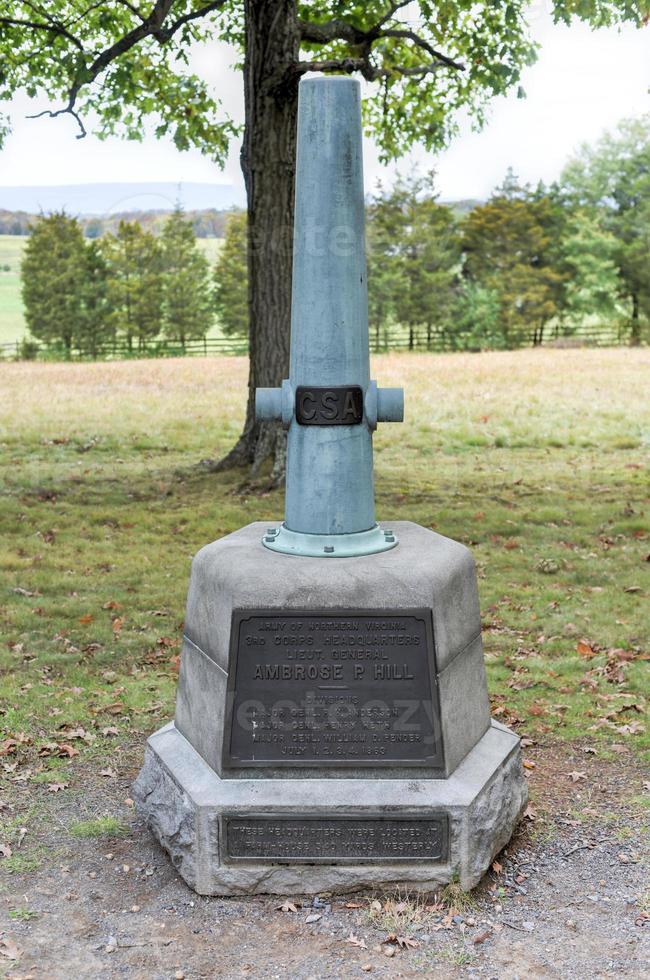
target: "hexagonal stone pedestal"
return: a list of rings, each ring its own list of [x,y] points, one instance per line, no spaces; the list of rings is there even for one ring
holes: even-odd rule
[[[527,799],[517,736],[490,719],[482,651],[475,567],[470,552],[462,545],[409,522],[391,524],[400,544],[391,551],[355,558],[314,558],[283,555],[262,547],[266,524],[254,523],[202,549],[193,561],[175,720],[150,738],[143,770],[135,786],[136,805],[189,884],[202,894],[343,890],[402,881],[423,890],[458,877],[464,889],[474,885],[509,838]]]

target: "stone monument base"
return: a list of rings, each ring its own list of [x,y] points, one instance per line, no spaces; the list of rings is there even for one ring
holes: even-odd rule
[[[149,738],[143,768],[133,789],[137,809],[186,882],[200,895],[343,893],[367,887],[404,885],[427,892],[456,879],[466,891],[475,886],[511,835],[527,801],[527,787],[521,765],[519,739],[495,720],[449,778],[331,778],[220,778],[171,722]],[[391,855],[392,842],[406,833],[412,836],[411,856],[420,847],[420,857]],[[335,838],[336,858],[327,860],[328,840]],[[344,857],[346,839],[358,857]],[[366,858],[358,859],[359,846],[366,847]]]

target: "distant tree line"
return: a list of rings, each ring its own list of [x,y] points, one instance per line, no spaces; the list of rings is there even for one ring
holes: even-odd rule
[[[198,248],[192,224],[177,207],[166,219],[159,236],[143,229],[138,222],[120,222],[115,234],[106,234],[100,239],[85,239],[79,220],[60,211],[37,219],[25,248],[21,269],[25,317],[32,337],[51,347],[61,347],[69,355],[73,350],[92,356],[101,349],[118,342],[135,352],[160,337],[183,345],[189,340],[204,337],[213,323],[214,313],[209,264]]]
[[[159,234],[168,215],[169,211],[153,210],[151,211],[129,211],[117,212],[102,216],[80,216],[78,220],[85,238],[98,238],[108,233],[116,233],[121,222],[138,223],[143,229]],[[184,215],[191,222],[195,235],[199,238],[215,237],[223,238],[228,212],[214,209],[187,210]],[[34,227],[37,216],[28,212],[0,209],[0,235],[10,235],[25,236],[30,235]]]
[[[616,134],[604,136],[594,147],[584,147],[551,187],[522,185],[511,171],[486,203],[458,209],[437,203],[432,176],[400,178],[388,192],[380,189],[367,206],[369,321],[377,348],[396,330],[406,331],[408,346],[438,346],[434,340],[443,336],[446,348],[497,349],[541,342],[550,335],[570,336],[592,323],[616,324],[632,343],[639,343],[650,327],[650,117],[622,122]],[[183,344],[204,337],[216,320],[225,336],[245,336],[248,332],[247,235],[246,214],[235,212],[227,216],[224,241],[213,273],[197,246],[193,221],[178,208],[152,231],[137,221],[120,221],[115,230],[97,238],[84,238],[81,222],[60,212],[38,219],[26,246],[22,269],[26,319],[33,338],[91,355],[104,346],[119,341],[135,352],[159,338]]]
[[[367,214],[369,322],[377,344],[395,327],[407,328],[409,346],[431,344],[434,335],[444,334],[448,346],[470,349],[508,348],[531,342],[540,344],[550,332],[568,337],[589,323],[618,324],[636,344],[650,323],[650,117],[622,122],[616,135],[605,135],[594,148],[585,146],[554,185],[522,186],[511,170],[488,201],[465,210],[437,203],[432,175],[398,180],[389,192],[381,189],[369,204]],[[247,329],[246,298],[246,227],[244,214],[230,218],[215,275],[218,316],[226,334],[244,334]]]

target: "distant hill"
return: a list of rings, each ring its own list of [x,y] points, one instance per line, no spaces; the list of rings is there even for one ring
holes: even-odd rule
[[[117,212],[106,217],[82,216],[78,219],[87,238],[98,238],[107,233],[116,231],[120,221],[137,221],[143,228],[158,234],[170,211],[155,210],[157,211],[131,211]],[[185,215],[192,223],[197,238],[223,238],[228,210],[186,210]],[[0,209],[0,235],[28,235],[32,224],[37,218],[36,214],[20,211],[9,211]]]
[[[128,183],[96,183],[53,186],[20,186],[14,187],[0,186],[0,209],[28,212],[33,214],[63,209],[74,215],[107,217],[119,212],[150,211],[171,211],[178,200],[186,210],[225,210],[245,204],[243,191],[230,184],[155,182]]]
[[[477,199],[460,199],[462,200],[439,201],[439,203],[451,209],[458,217],[462,217],[471,211],[476,207],[482,205],[484,201]]]

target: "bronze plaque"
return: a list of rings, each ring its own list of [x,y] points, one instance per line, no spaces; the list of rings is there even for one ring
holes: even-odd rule
[[[359,385],[341,386],[319,387],[298,386],[296,390],[295,411],[296,422],[300,425],[328,426],[333,425],[360,425],[363,419],[363,390]]]
[[[409,766],[442,769],[443,763],[430,610],[370,611],[311,610],[283,612],[256,609],[233,612],[227,724],[223,763],[226,768],[261,766],[362,767]]]
[[[326,817],[297,816],[292,818],[257,816],[246,817],[234,816],[224,817],[226,859],[260,861],[276,863],[357,863],[383,861],[422,861],[439,862],[447,859],[447,816],[440,814],[427,814],[426,816]]]

